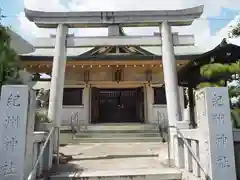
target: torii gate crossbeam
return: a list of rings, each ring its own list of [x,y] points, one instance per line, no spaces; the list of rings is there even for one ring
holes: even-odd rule
[[[110,37],[106,36],[107,37],[67,37],[67,45],[65,45],[69,48],[80,47],[89,47],[108,46],[158,46],[162,46],[162,37],[160,36],[114,36]],[[194,45],[194,36],[192,35],[181,35],[173,34],[173,45],[176,46],[189,46]],[[56,39],[54,38],[38,38],[34,45],[35,48],[54,48],[56,44]]]
[[[125,27],[141,27],[146,26],[148,27],[153,26],[157,27],[161,22],[166,21],[172,26],[182,26],[191,25],[195,19],[200,17],[203,12],[203,6],[197,6],[199,7],[187,8],[189,9],[175,10],[151,11],[117,11],[85,12],[49,12],[33,11],[25,8],[25,14],[27,18],[31,21],[35,22],[38,27],[47,28],[56,28],[60,24],[68,24],[69,27],[74,28],[84,28],[95,27],[93,28],[105,27],[116,24]]]

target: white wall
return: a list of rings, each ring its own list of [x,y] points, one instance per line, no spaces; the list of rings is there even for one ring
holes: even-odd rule
[[[72,120],[74,124],[85,124],[84,108],[83,104],[82,106],[63,106],[62,115],[62,126],[67,126],[71,124],[71,120]]]
[[[74,123],[83,124],[88,124],[88,122],[86,122],[84,116],[85,118],[84,111],[84,107],[83,105],[81,106],[63,106],[62,117],[62,124],[63,126],[67,126],[71,124],[71,119],[72,119]],[[151,121],[147,123],[156,124],[157,124],[159,119],[159,121],[167,120],[167,106],[165,105],[152,105],[153,111],[153,115]]]
[[[160,123],[162,124],[165,120],[166,122],[168,117],[167,114],[167,105],[153,105],[153,117],[151,122],[149,123],[153,123],[156,124]]]
[[[167,109],[167,105],[163,105],[153,104],[153,99],[147,103],[151,103],[152,109],[152,116],[149,116],[152,118],[148,118],[148,123],[158,124],[160,122],[166,121],[165,123],[167,122],[168,118]],[[186,113],[184,109],[184,92],[182,87],[179,87],[180,101],[183,119],[185,119]],[[147,94],[151,97],[153,98],[153,90],[151,91],[147,91]]]
[[[62,117],[62,124],[63,126],[67,126],[71,124],[71,118],[75,124],[88,124],[89,122],[89,115],[86,114],[87,112],[90,113],[90,103],[89,105],[90,97],[89,99],[90,93],[89,88],[85,87],[83,93],[83,103],[87,106],[81,105],[83,106],[63,106]],[[166,123],[168,118],[167,113],[167,105],[153,105],[153,88],[148,86],[145,88],[146,92],[146,99],[145,103],[149,103],[144,107],[146,108],[148,112],[147,111],[146,123],[154,124],[158,124],[160,122],[166,121]],[[183,89],[179,87],[180,95],[180,102],[182,107],[183,115],[184,117],[184,108]]]

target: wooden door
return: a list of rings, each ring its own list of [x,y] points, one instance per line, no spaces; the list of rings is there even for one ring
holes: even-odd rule
[[[91,123],[97,123],[99,116],[99,89],[95,87],[92,87],[92,91],[91,106]]]
[[[100,92],[100,108],[99,118],[98,122],[105,123],[118,123],[135,122],[139,122],[139,117],[140,116],[136,117],[136,104],[138,96],[137,94],[137,90],[135,89],[101,89]]]
[[[120,101],[119,106],[120,110],[119,112],[120,122],[135,122],[137,121],[136,116],[136,106],[137,94],[136,89],[122,89],[120,92]]]
[[[144,88],[142,87],[138,88],[137,89],[136,108],[136,116],[141,123],[144,123],[144,118],[145,120],[144,115]]]
[[[101,89],[100,92],[100,103],[99,110],[100,108],[99,118],[99,122],[102,123],[114,123],[119,122],[119,91],[108,89]]]

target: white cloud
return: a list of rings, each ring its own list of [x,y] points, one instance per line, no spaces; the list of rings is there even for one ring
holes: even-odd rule
[[[164,1],[152,0],[141,0],[141,2],[138,1],[140,0],[123,0],[119,1],[111,0],[100,0],[102,1],[96,0],[72,0],[69,4],[70,9],[76,10],[93,11],[106,11],[111,10],[109,11],[116,10],[145,10],[147,9],[156,10],[175,9],[184,8],[184,0],[177,0],[179,1],[173,0]]]
[[[24,0],[24,4],[26,8],[35,10],[44,11],[66,11],[69,9],[65,7],[65,6],[61,4],[60,0]]]
[[[209,44],[219,43],[219,39],[223,37],[223,35],[219,35],[215,37],[210,37],[210,33],[208,21],[207,22],[206,17],[213,16],[217,16],[219,13],[220,7],[235,8],[240,8],[240,0],[218,0],[217,2],[214,0],[170,0],[166,1],[152,0],[141,0],[141,2],[138,0],[123,0],[119,1],[113,0],[69,0],[68,6],[65,6],[60,3],[60,0],[24,0],[25,6],[30,9],[46,11],[97,11],[132,10],[163,10],[176,9],[187,8],[203,4],[205,5],[204,13],[202,17],[194,22],[192,26],[186,27],[176,28],[172,29],[181,33],[188,34],[194,34],[196,41],[197,45],[202,46],[208,46],[209,43],[205,43],[211,38],[212,43]],[[22,12],[19,16],[19,20],[21,24],[21,31],[26,34],[30,34],[34,36],[49,36],[49,30],[37,28],[34,24],[29,22],[24,16]],[[104,35],[108,34],[106,29],[79,29],[74,33],[81,36]],[[125,28],[126,32],[130,34],[152,34],[160,30],[157,28]]]
[[[52,30],[40,28],[37,27],[34,23],[29,21],[25,16],[24,12],[21,12],[18,17],[18,18],[20,22],[20,30],[23,36],[28,38],[26,39],[29,39],[29,36],[34,37],[44,37],[49,36],[49,32],[53,33],[57,30],[52,29],[54,30]]]
[[[237,23],[240,19],[240,15],[236,16],[234,20],[233,20],[227,25],[223,28],[218,31],[215,36],[211,36],[205,37],[208,39],[204,39],[203,43],[199,45],[204,49],[202,50],[208,50],[217,46],[223,39],[224,38],[226,38],[228,43],[230,43],[235,44],[240,46],[240,37],[236,38],[229,38],[229,34],[233,28],[234,27],[238,24]],[[206,44],[206,46],[203,45]]]
[[[27,39],[31,41],[31,38],[36,37],[44,37],[49,36],[50,33],[55,33],[56,30],[52,29],[53,30],[39,28],[32,22],[29,21],[25,16],[24,12],[22,12],[18,15],[18,19],[20,23],[20,33]],[[24,2],[25,8],[42,11],[67,11],[68,9],[60,3],[60,0],[24,0]]]
[[[240,13],[239,15],[235,17],[235,19],[231,21],[228,25],[220,30],[216,35],[218,37],[228,37],[229,33],[238,23],[240,19]],[[238,45],[240,45],[240,37],[236,38],[228,38],[228,41],[231,43]]]

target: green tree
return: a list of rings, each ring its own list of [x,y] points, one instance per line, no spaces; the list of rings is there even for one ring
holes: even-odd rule
[[[18,84],[20,83],[19,78],[19,74],[18,74],[20,67],[20,61],[16,52],[10,47],[10,43],[11,39],[8,33],[8,28],[3,26],[1,23],[1,18],[5,17],[1,15],[1,10],[0,12],[0,87],[4,84]]]
[[[235,26],[237,27],[234,27],[232,31],[230,33],[232,37],[239,37],[240,35],[240,22]]]
[[[214,63],[205,65],[201,67],[200,72],[201,76],[204,77],[210,81],[208,81],[204,82],[199,85],[200,88],[205,87],[216,87],[227,86],[227,82],[231,82],[234,81],[236,82],[236,86],[228,86],[229,92],[229,96],[232,100],[233,97],[239,98],[240,94],[240,85],[239,81],[240,67],[240,63],[237,59],[235,63],[227,64]],[[240,104],[239,99],[237,103],[233,104],[230,99],[231,113],[233,125],[234,128],[240,128]]]
[[[239,98],[240,94],[240,60],[236,59],[236,61],[230,64],[224,64],[211,62],[210,64],[205,65],[201,67],[200,72],[201,76],[209,80],[200,84],[199,87],[214,87],[227,86],[228,83],[234,81],[236,85],[234,86],[229,86],[229,97],[232,98],[234,97]],[[238,100],[234,107],[230,100],[230,104],[232,108],[231,113],[233,125],[234,128],[240,128],[240,100]],[[238,23],[232,30],[229,34],[229,37],[232,38],[240,37],[240,23]]]
[[[214,63],[205,65],[201,67],[200,72],[201,76],[204,77],[209,80],[209,81],[201,83],[200,86],[201,87],[216,87],[227,86],[228,83],[234,81],[236,82],[236,86],[233,86],[229,87],[229,94],[231,98],[234,97],[238,97],[240,93],[240,85],[239,81],[240,67],[240,63],[237,59],[235,63],[228,64]]]
[[[202,76],[210,80],[212,82],[205,82],[200,84],[200,87],[211,86],[226,86],[226,82],[236,81],[238,82],[236,87],[232,87],[228,90],[230,90],[230,95],[231,97],[235,96],[239,96],[240,92],[239,93],[240,85],[240,81],[239,77],[240,73],[240,60],[237,60],[236,58],[236,62],[229,64],[223,64],[211,62],[211,64],[209,64],[202,66],[200,71],[201,75]],[[231,38],[235,38],[240,36],[240,21],[229,33],[229,37]],[[226,43],[226,38],[225,41],[222,41]]]

